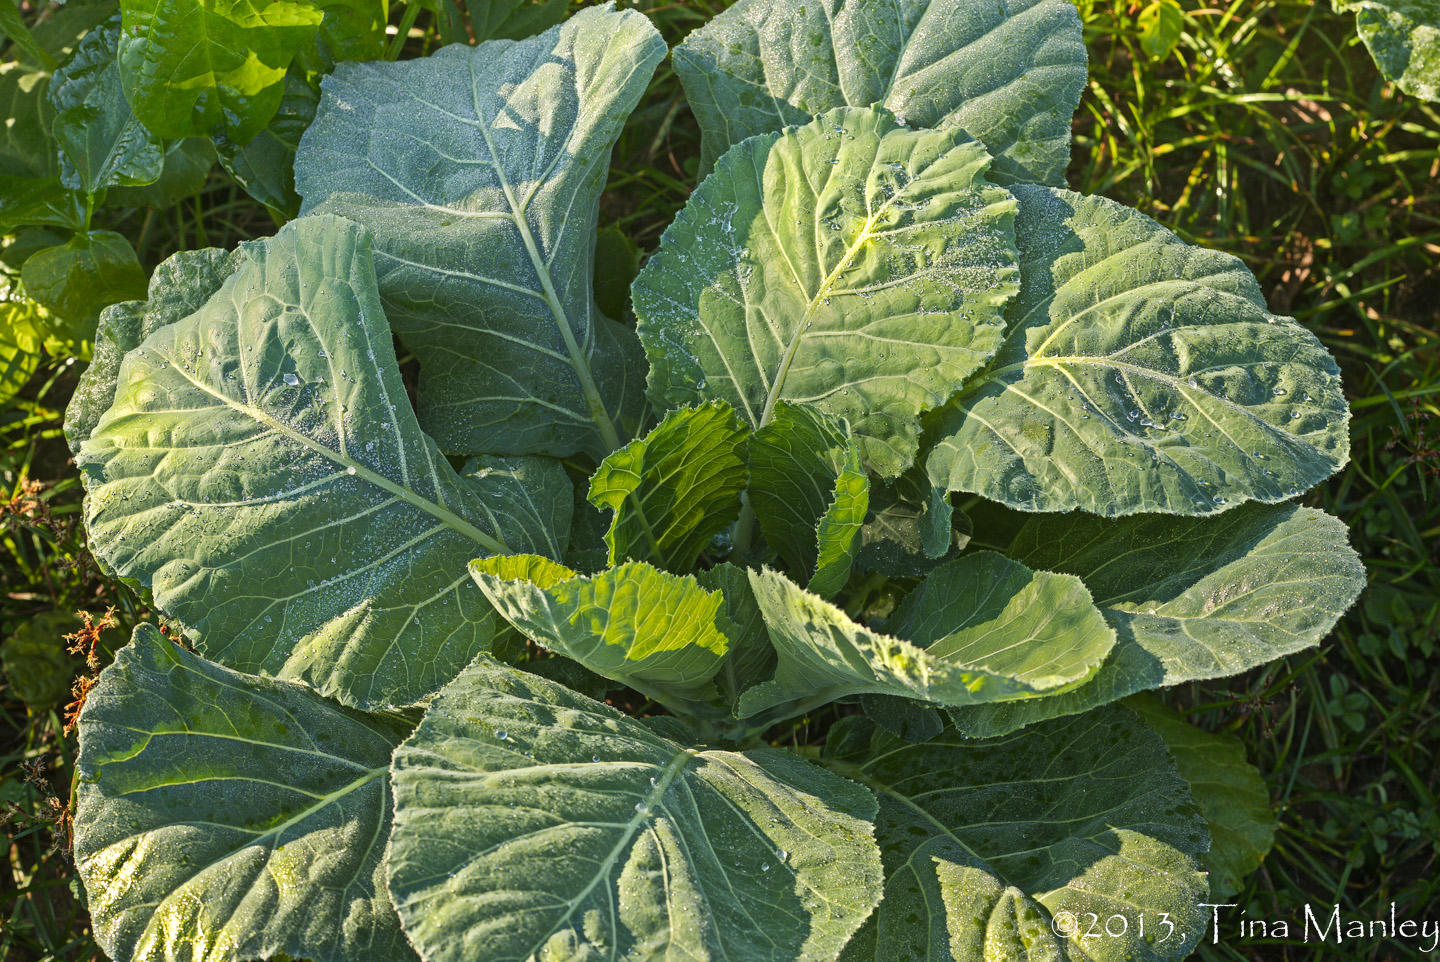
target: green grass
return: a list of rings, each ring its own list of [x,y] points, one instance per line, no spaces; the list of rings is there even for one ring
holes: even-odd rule
[[[1352,466],[1305,500],[1345,519],[1369,572],[1371,587],[1321,648],[1222,683],[1186,686],[1168,698],[1202,726],[1236,732],[1267,779],[1281,821],[1276,846],[1237,901],[1249,919],[1299,919],[1302,906],[1340,906],[1345,918],[1384,919],[1393,900],[1399,917],[1440,917],[1440,668],[1440,333],[1440,106],[1402,97],[1380,80],[1348,17],[1334,15],[1324,0],[1241,0],[1211,7],[1184,0],[1184,34],[1170,55],[1153,59],[1140,45],[1137,4],[1083,0],[1092,80],[1077,117],[1071,185],[1136,206],[1191,240],[1238,254],[1254,269],[1274,309],[1293,314],[1320,335],[1339,359],[1354,410]],[[41,371],[23,397],[0,412],[0,501],[39,480],[43,505],[15,504],[0,520],[0,631],[6,634],[39,613],[117,608],[122,627],[105,636],[114,645],[147,613],[129,590],[105,580],[86,559],[75,522],[80,492],[57,423],[78,371],[58,362]],[[0,695],[0,803],[13,806],[4,890],[17,893],[0,918],[0,960],[83,960],[95,957],[69,864],[50,827],[68,792],[74,745],[64,737],[60,707],[31,716],[8,691]],[[601,218],[650,250],[692,186],[699,140],[667,62],[619,143]],[[274,229],[263,213],[219,177],[202,197],[124,226],[150,266],[178,247],[227,244]],[[1198,955],[1205,960],[1397,960],[1423,957],[1387,942],[1304,945],[1294,924],[1286,942],[1239,939],[1230,926]],[[672,44],[725,4],[716,1],[644,5]],[[85,671],[84,658],[70,655],[74,672]]]

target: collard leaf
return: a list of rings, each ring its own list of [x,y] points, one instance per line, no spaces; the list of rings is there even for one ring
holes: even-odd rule
[[[54,113],[52,130],[61,152],[61,179],[66,187],[97,196],[113,185],[144,185],[158,180],[164,165],[164,144],[139,123],[120,85],[116,55],[121,33],[121,19],[118,13],[88,33],[65,64],[57,70],[51,80],[48,93]]]
[[[123,29],[118,51],[119,74],[124,93],[143,125],[156,135],[171,140],[197,135],[223,134],[236,143],[247,143],[267,124],[280,105],[287,66],[299,51],[313,45],[323,12],[304,0],[122,0]]]
[[[855,563],[860,569],[895,576],[921,576],[970,542],[970,519],[950,506],[948,493],[932,489],[922,466],[917,466],[889,483],[872,486],[868,511],[859,534]]]
[[[503,457],[484,455],[469,459],[460,475],[480,496],[488,529],[495,531],[504,542],[518,552],[529,552],[555,559],[562,558],[568,545],[574,504],[570,480],[560,462],[542,457]]]
[[[665,52],[664,42],[642,14],[606,6],[582,10],[563,24],[527,41],[447,46],[425,59],[383,64],[342,64],[324,81],[321,105],[296,154],[296,184],[307,212],[319,209],[343,214],[375,231],[381,293],[392,327],[420,361],[419,422],[446,451],[567,455],[583,450],[600,459],[637,431],[643,412],[640,351],[631,331],[600,315],[594,303],[592,276],[598,202],[611,147]]]
[[[293,69],[285,77],[283,95],[276,112],[264,129],[246,144],[240,145],[224,137],[216,137],[216,150],[223,167],[248,193],[278,217],[289,219],[298,215],[301,203],[294,184],[294,160],[300,139],[314,117],[320,97],[319,87],[300,71]]]
[[[393,718],[342,709],[300,686],[227,670],[171,644],[153,626],[142,625],[89,694],[80,717],[74,854],[87,890],[96,939],[111,959],[134,960],[269,958],[285,953],[321,962],[408,962],[415,959],[385,889],[381,858],[391,821],[389,758],[408,730]]]
[[[1210,520],[1144,515],[1116,521],[1076,515],[1031,516],[1006,552],[1026,564],[1076,575],[1084,581],[1117,637],[1116,646],[1093,680],[1079,688],[1034,701],[951,712],[957,728],[980,737],[1007,733],[1037,720],[1081,712],[1140,691],[1235,674],[1315,645],[1327,634],[1364,587],[1366,574],[1341,522],[1317,510],[1289,505],[1244,505]]]
[[[1001,340],[1001,308],[1016,290],[1012,231],[1013,199],[985,179],[990,156],[961,131],[918,131],[901,128],[885,111],[841,108],[804,126],[752,139],[726,154],[672,223],[632,287],[640,337],[650,360],[649,389],[656,405],[668,407],[721,397],[757,429],[770,423],[780,401],[806,402],[851,424],[869,466],[891,477],[907,467],[916,452],[920,413],[941,403],[992,355]]]
[[[938,420],[936,444],[926,464],[935,488],[970,491],[1026,511],[1084,510],[1109,517],[1146,511],[1205,516],[1242,501],[1280,502],[1326,478],[1347,461],[1349,413],[1335,363],[1315,336],[1292,320],[1269,313],[1254,276],[1233,256],[1188,245],[1146,216],[1107,199],[1036,186],[1018,186],[1021,293],[1006,311],[1010,322],[1004,345],[984,372],[967,382]]]
[[[1243,743],[1233,734],[1209,732],[1187,722],[1152,696],[1138,696],[1125,702],[1162,738],[1181,776],[1186,780],[1193,798],[1206,820],[1212,844],[1203,861],[1209,875],[1211,901],[1219,903],[1238,893],[1247,877],[1256,870],[1273,844],[1277,821],[1265,782],[1258,771],[1247,762]]]
[[[742,0],[691,34],[675,51],[675,67],[702,130],[704,167],[746,137],[802,123],[834,107],[883,105],[915,127],[958,127],[983,142],[995,157],[994,178],[998,183],[1035,182],[1062,184],[1069,157],[1070,123],[1086,81],[1086,55],[1079,16],[1069,0],[1010,0],[1004,3],[977,3],[970,0],[821,0],[798,5],[780,0]]]
[[[743,752],[692,749],[669,739],[642,723],[556,684],[481,658],[441,693],[416,732],[395,755],[396,823],[388,853],[389,884],[410,938],[429,962],[515,959],[728,959],[734,962],[819,962],[833,958],[878,901],[881,869],[870,826],[876,803],[868,791],[781,750],[764,748]]]
[[[708,569],[695,572],[695,577],[701,587],[707,590],[720,592],[723,599],[721,611],[726,624],[725,632],[729,641],[725,657],[714,680],[720,691],[724,704],[734,707],[743,691],[770,678],[776,665],[776,656],[766,629],[763,616],[755,599],[746,570],[727,561]]]
[[[861,460],[861,450],[844,423],[810,406],[780,402],[771,421],[756,432],[749,448],[750,472],[748,499],[763,534],[798,578],[809,578],[807,590],[823,597],[830,597],[846,586],[869,501],[869,481]]]
[[[909,745],[860,718],[845,718],[831,729],[826,749],[831,769],[869,786],[881,801],[877,827],[886,873],[885,899],[841,955],[841,962],[891,962],[902,959],[1002,960],[1006,962],[1118,962],[1135,959],[1168,962],[1185,958],[1201,938],[1209,914],[1197,906],[1207,897],[1206,879],[1196,861],[1207,845],[1205,825],[1158,737],[1128,710],[1110,707],[1074,720],[1048,723],[999,741],[973,742],[948,735]],[[1084,938],[1091,929],[1088,913],[1127,920],[1121,935]]]
[[[24,301],[0,300],[0,404],[7,402],[24,388],[39,367],[41,356],[42,335],[38,326],[33,305]]]
[[[153,332],[121,364],[115,399],[76,458],[87,481],[86,522],[94,552],[123,576],[139,579],[208,655],[233,667],[303,680],[325,694],[360,708],[414,703],[437,689],[488,643],[494,618],[464,568],[477,553],[509,551],[487,520],[488,503],[474,481],[462,480],[419,428],[408,405],[375,286],[368,233],[336,217],[313,217],[288,224],[275,238],[246,245],[243,261],[202,309]]]
[[[626,563],[587,578],[542,559],[523,556],[487,558],[470,564],[472,576],[500,615],[520,632],[543,647],[576,660],[590,670],[630,686],[667,706],[692,713],[704,711],[702,704],[716,697],[711,681],[727,651],[729,622],[721,612],[722,595],[702,589],[693,576],[675,576],[639,562]]]
[[[1440,0],[1335,0],[1336,9],[1355,11],[1358,32],[1384,77],[1412,96],[1440,102]]]
[[[1078,683],[1092,676],[1115,640],[1077,578],[1030,570],[990,551],[962,557],[938,569],[898,607],[888,626],[901,636],[884,634],[854,622],[845,613],[772,571],[750,572],[751,582],[779,660],[775,678],[743,695],[738,713],[742,718],[779,706],[807,706],[859,694],[894,695],[953,707],[1024,698]]]
[[[26,294],[47,311],[43,323],[49,334],[73,351],[79,350],[82,343],[93,341],[100,313],[109,304],[141,297],[145,294],[146,278],[133,248],[123,236],[111,231],[95,230],[77,234],[64,244],[35,253],[23,265],[21,275]]]
[[[747,470],[744,456],[749,429],[725,402],[715,402],[672,411],[648,434],[607,455],[590,479],[589,500],[594,506],[612,512],[611,524],[605,535],[611,565],[627,560],[647,561],[672,572],[688,573],[713,537],[729,526],[740,512],[740,497],[746,486]]]

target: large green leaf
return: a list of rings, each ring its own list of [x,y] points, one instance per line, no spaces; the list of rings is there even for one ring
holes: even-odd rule
[[[0,63],[0,116],[6,119],[0,126],[0,232],[9,233],[22,225],[39,224],[78,229],[83,226],[83,208],[80,198],[64,187],[59,178],[56,145],[49,131],[53,116],[48,97],[49,72],[21,62]]]
[[[788,0],[742,0],[693,33],[675,50],[675,67],[703,133],[704,166],[746,137],[803,122],[834,107],[882,105],[917,127],[959,127],[983,142],[994,156],[996,182],[1029,181],[1062,184],[1069,157],[1070,123],[1086,82],[1086,55],[1078,13],[1070,0],[1012,0],[984,3],[967,0],[814,0],[798,5]]]
[[[711,681],[728,649],[729,622],[721,610],[722,594],[701,588],[694,577],[669,574],[640,562],[629,562],[587,578],[542,559],[522,557],[494,557],[473,562],[469,570],[498,613],[524,635],[547,649],[570,657],[596,673],[624,683],[677,710],[704,713],[703,704],[717,697]]]
[[[647,561],[672,572],[688,573],[712,538],[731,524],[738,514],[747,476],[744,454],[749,430],[724,401],[671,411],[649,434],[607,455],[590,480],[589,501],[598,508],[610,510],[613,518],[605,537],[611,565],[627,560]]]
[[[126,354],[140,345],[147,336],[201,308],[244,259],[243,247],[232,252],[211,248],[177,252],[157,266],[150,278],[147,301],[128,301],[111,305],[101,312],[90,365],[82,373],[65,413],[64,431],[72,454],[76,454],[114,401],[120,366]]]
[[[1186,780],[1194,801],[1206,819],[1212,844],[1203,861],[1208,872],[1211,898],[1216,904],[1238,893],[1246,877],[1255,871],[1273,844],[1277,820],[1264,779],[1256,768],[1247,762],[1244,744],[1233,734],[1207,731],[1185,721],[1152,696],[1138,696],[1125,702],[1163,739],[1180,775]]]
[[[666,407],[723,397],[755,428],[769,424],[780,400],[807,402],[848,422],[861,442],[866,462],[884,476],[899,474],[915,457],[921,412],[940,404],[998,348],[1002,327],[1001,308],[1016,290],[1013,248],[1013,199],[985,179],[990,158],[981,145],[960,131],[919,131],[900,128],[885,111],[839,108],[802,127],[753,138],[726,154],[672,223],[632,288],[640,335],[651,363],[649,385],[653,400]]]
[[[381,293],[392,327],[420,361],[419,420],[445,451],[568,455],[583,449],[600,459],[636,432],[643,413],[640,378],[644,366],[632,332],[598,313],[593,296],[592,274],[598,202],[612,146],[666,48],[643,14],[605,6],[583,10],[563,24],[527,41],[447,46],[425,59],[383,64],[343,64],[324,81],[322,101],[296,157],[296,184],[307,212],[319,208],[346,215],[375,231]]]
[[[43,337],[37,322],[33,305],[27,302],[0,299],[0,405],[8,401],[23,388],[39,367]]]
[[[1355,11],[1358,32],[1384,77],[1412,96],[1440,102],[1440,0],[1334,0],[1336,9]]]
[[[1184,958],[1201,938],[1209,914],[1198,906],[1208,892],[1197,858],[1207,848],[1205,825],[1158,737],[1126,709],[1106,708],[1073,721],[1051,722],[1001,740],[973,742],[949,735],[910,745],[858,718],[845,718],[831,729],[827,745],[830,768],[871,787],[881,802],[877,827],[886,873],[884,901],[840,957],[843,962],[943,959],[970,962],[1167,962]]]
[[[861,450],[845,424],[813,407],[780,402],[771,421],[757,432],[749,445],[750,477],[747,498],[768,544],[775,548],[797,578],[810,578],[806,589],[825,598],[845,587],[858,545],[858,538],[869,503],[869,481],[861,462]]]
[[[956,725],[975,736],[1003,734],[1040,719],[1081,712],[1143,690],[1235,674],[1317,644],[1357,598],[1365,583],[1365,572],[1341,522],[1317,510],[1289,505],[1244,505],[1209,520],[1146,515],[1116,521],[1077,515],[1034,515],[1020,530],[1006,553],[1029,565],[1072,574],[1082,578],[1118,638],[1114,649],[1093,680],[1080,688],[1025,704],[1015,703],[952,712]]]
[[[1009,327],[1004,345],[985,371],[969,381],[942,414],[927,471],[937,489],[970,491],[1027,511],[1082,510],[1111,517],[1146,511],[1210,515],[1240,501],[1283,501],[1330,475],[1348,460],[1348,410],[1335,363],[1317,338],[1292,320],[1269,313],[1253,274],[1234,256],[1190,246],[1141,213],[1107,199],[1036,186],[1017,186],[1021,293],[1008,307]]]
[[[887,627],[915,638],[914,642],[859,625],[840,610],[768,569],[749,576],[779,661],[774,679],[744,694],[737,713],[744,718],[782,705],[789,711],[858,694],[896,695],[955,707],[1028,697],[1080,683],[1094,674],[1115,640],[1078,578],[1031,570],[990,551],[959,558],[939,568],[901,604]]]
[[[714,680],[721,693],[723,703],[733,709],[743,691],[772,677],[777,659],[766,629],[763,616],[755,599],[746,569],[726,562],[695,573],[700,587],[723,594],[722,614],[727,623],[725,631],[729,642],[725,657]]]
[[[481,659],[442,692],[413,736],[398,749],[394,760],[395,826],[387,858],[389,884],[409,936],[428,962],[657,959],[730,960],[734,962],[829,962],[874,907],[880,891],[880,861],[870,829],[876,803],[868,791],[784,751],[766,748],[740,752],[694,749],[667,739],[646,724],[549,681]]]
[[[155,331],[121,362],[115,399],[76,458],[87,480],[86,523],[94,552],[123,576],[139,579],[207,654],[233,667],[306,680],[321,692],[360,707],[409,704],[436,690],[487,644],[494,616],[464,568],[477,553],[546,550],[555,542],[551,531],[531,531],[528,545],[502,542],[487,513],[507,505],[509,479],[460,478],[418,426],[408,405],[375,285],[368,233],[336,217],[295,220],[274,238],[245,246],[243,261],[201,309]]]
[[[924,574],[970,541],[970,522],[968,516],[950,507],[948,493],[932,488],[922,465],[917,465],[890,483],[872,486],[867,514],[860,531],[855,563],[860,569],[895,576],[918,576]]]
[[[280,104],[287,67],[298,52],[313,45],[323,13],[316,5],[300,0],[122,0],[123,29],[118,52],[119,74],[124,93],[144,126],[157,135],[171,140],[196,135],[223,134],[237,143],[246,143],[266,125]]]
[[[123,236],[112,231],[94,230],[76,234],[64,244],[42,250],[27,259],[20,272],[26,294],[46,310],[43,321],[48,333],[72,351],[79,351],[81,343],[93,341],[101,311],[111,304],[145,295],[146,279],[134,249]]]
[[[239,145],[222,136],[215,139],[217,153],[224,168],[253,198],[261,202],[274,214],[287,219],[295,217],[300,210],[300,199],[294,188],[294,160],[300,139],[314,118],[320,95],[318,84],[300,71],[293,69],[285,77],[283,95],[276,112],[264,129],[245,145]]]
[[[403,962],[414,959],[386,890],[380,861],[392,819],[388,760],[410,727],[386,716],[361,714],[328,702],[303,687],[227,670],[169,643],[154,626],[142,625],[89,694],[79,722],[74,855],[86,887],[96,940],[116,962],[265,959],[284,953],[320,962]]]
[[[162,173],[165,157],[164,144],[139,123],[120,85],[116,54],[121,34],[121,19],[118,14],[91,30],[51,79],[48,96],[55,113],[51,129],[61,151],[61,180],[67,187],[98,196],[112,185],[144,185],[156,181]]]

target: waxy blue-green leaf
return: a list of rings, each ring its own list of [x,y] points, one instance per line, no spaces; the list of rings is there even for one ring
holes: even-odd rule
[[[123,28],[118,51],[119,74],[124,93],[140,121],[152,134],[169,139],[221,133],[236,143],[246,143],[264,127],[280,105],[286,71],[296,54],[313,44],[323,16],[321,8],[304,0],[122,0]]]
[[[1440,0],[1333,0],[1337,11],[1354,11],[1359,34],[1384,77],[1412,96],[1440,102]]]
[[[918,127],[958,127],[983,142],[995,157],[994,178],[1000,184],[1014,181],[1062,184],[1069,157],[1070,123],[1086,81],[1086,55],[1079,16],[1070,0],[1008,0],[1002,3],[944,0],[742,0],[695,31],[674,51],[675,69],[702,130],[703,167],[747,137],[804,122],[834,107],[881,105]]]
[[[292,221],[274,238],[245,246],[243,261],[202,308],[152,333],[122,360],[114,400],[76,458],[87,484],[85,519],[94,552],[122,576],[139,579],[207,655],[232,667],[306,681],[325,694],[359,707],[411,704],[434,692],[485,646],[493,633],[494,616],[464,568],[478,554],[512,549],[488,521],[490,510],[504,510],[507,493],[488,493],[484,478],[460,478],[418,426],[408,404],[375,285],[369,235],[359,226],[331,216]],[[544,551],[555,539],[541,530],[516,550]]]
[[[162,173],[165,156],[164,144],[139,123],[126,98],[119,79],[116,53],[121,34],[121,19],[118,13],[89,32],[51,79],[48,94],[53,111],[52,132],[60,150],[60,175],[65,186],[97,197],[114,185],[138,186],[155,182]]]
[[[692,748],[667,738],[653,727],[549,681],[481,658],[441,692],[414,735],[398,749],[394,760],[395,824],[387,857],[389,887],[409,936],[427,962],[660,959],[730,960],[734,962],[829,962],[875,906],[880,890],[880,860],[870,828],[876,801],[865,788],[830,774],[788,752],[767,748],[738,752]]]
[[[142,625],[89,694],[79,720],[74,853],[86,889],[96,941],[115,962],[175,962],[185,959],[231,962],[286,954],[322,962],[408,962],[417,958],[404,937],[386,889],[381,860],[391,823],[390,756],[410,727],[391,717],[346,710],[300,686],[225,669],[173,645],[151,625]]]
[[[712,402],[696,407],[673,410],[646,435],[607,455],[590,479],[589,502],[613,515],[605,537],[611,565],[628,560],[645,561],[675,573],[689,573],[712,538],[729,526],[740,512],[740,497],[746,486],[747,470],[744,457],[749,429],[725,402]]]
[[[112,231],[93,230],[76,234],[64,244],[43,250],[31,256],[22,267],[21,278],[26,294],[45,310],[42,322],[48,334],[74,353],[80,351],[82,344],[93,341],[101,311],[110,304],[145,296],[146,278],[133,248],[123,236]]]
[[[1289,505],[1245,505],[1211,519],[1146,516],[1112,520],[1080,515],[1032,515],[1005,551],[1024,564],[1079,576],[1117,635],[1115,648],[1092,680],[1077,689],[1033,701],[952,711],[956,727],[973,736],[1001,735],[1041,719],[1078,713],[1140,691],[1192,681],[1233,675],[1318,644],[1365,587],[1365,572],[1341,522],[1317,510]]]
[[[768,544],[785,560],[797,579],[809,577],[807,590],[823,597],[831,597],[846,585],[858,545],[858,538],[869,503],[869,480],[861,461],[861,451],[845,424],[813,407],[783,402],[777,405],[773,419],[756,432],[749,446],[750,479],[747,498]]]
[[[1012,197],[985,179],[990,159],[982,146],[962,132],[901,129],[885,111],[841,108],[800,127],[749,139],[724,156],[667,230],[632,288],[641,340],[650,359],[649,389],[656,405],[668,407],[724,398],[756,429],[769,424],[780,401],[806,402],[849,422],[868,464],[883,476],[896,476],[915,458],[921,413],[942,403],[999,347],[1003,325],[1001,309],[1016,289]]]
[[[584,9],[559,26],[526,41],[445,46],[428,58],[396,63],[342,64],[324,81],[322,101],[296,156],[296,185],[307,212],[322,208],[363,223],[375,232],[381,293],[391,325],[420,362],[419,421],[446,452],[569,455],[582,450],[599,459],[638,432],[643,413],[643,362],[632,332],[598,313],[592,283],[598,202],[612,146],[665,52],[665,44],[643,14],[606,6]]]
[[[841,962],[941,959],[974,962],[1170,962],[1185,958],[1199,941],[1208,920],[1206,879],[1197,860],[1207,845],[1205,824],[1159,738],[1130,712],[1113,706],[1070,721],[1047,723],[1003,739],[973,743],[951,734],[911,745],[859,718],[845,718],[831,728],[827,745],[827,767],[872,788],[881,803],[876,827],[886,872],[885,899],[841,955]],[[1103,921],[1121,915],[1104,936],[1095,937],[1089,912]]]
[[[1349,412],[1335,362],[1315,336],[1292,320],[1269,313],[1254,275],[1232,255],[1190,246],[1143,214],[1107,199],[1029,185],[1017,186],[1021,292],[1005,311],[1009,322],[1005,344],[983,372],[969,380],[937,420],[937,442],[926,463],[931,481],[938,489],[969,491],[1026,511],[1085,511],[1110,517],[1148,511],[1205,516],[1247,499],[1272,503],[1290,498],[1334,473],[1347,461]]]
[[[120,366],[126,354],[140,345],[147,336],[201,308],[244,259],[243,247],[232,252],[213,248],[177,252],[157,266],[150,278],[146,301],[127,301],[111,305],[101,312],[90,365],[83,371],[65,413],[64,432],[72,454],[78,455],[80,447],[114,401]]]
[[[1236,735],[1226,732],[1209,732],[1188,722],[1151,695],[1128,698],[1125,706],[1137,713],[1159,735],[1207,822],[1211,844],[1202,861],[1208,872],[1211,903],[1223,902],[1239,892],[1245,879],[1257,869],[1273,844],[1278,819],[1271,807],[1269,791],[1259,771],[1246,761],[1245,745]]]
[[[730,626],[721,609],[722,594],[701,588],[694,577],[669,574],[642,562],[629,562],[591,576],[581,576],[557,564],[526,556],[479,559],[470,565],[471,574],[493,606],[513,627],[541,646],[575,660],[596,673],[624,683],[677,710],[706,713],[703,705],[717,696],[712,681],[728,649]]]
[[[574,504],[572,484],[561,462],[552,459],[527,456],[506,457],[483,455],[466,461],[460,477],[482,496],[480,503],[489,529],[495,531],[506,544],[525,547],[548,558],[562,559],[569,543]]]
[[[779,661],[774,678],[744,694],[737,713],[743,718],[784,705],[789,711],[859,694],[895,695],[951,707],[1027,698],[1077,684],[1092,676],[1114,643],[1114,632],[1106,626],[1081,582],[1073,576],[1034,571],[990,551],[960,557],[939,568],[897,608],[884,633],[856,623],[843,611],[769,570],[750,573],[751,582]]]

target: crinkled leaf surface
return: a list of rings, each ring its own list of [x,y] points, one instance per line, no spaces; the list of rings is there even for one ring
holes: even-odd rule
[[[559,26],[526,41],[447,46],[428,58],[397,63],[343,64],[323,82],[323,99],[296,157],[296,185],[308,212],[320,207],[363,223],[375,232],[381,293],[392,327],[420,361],[419,422],[446,451],[567,455],[583,450],[600,459],[634,433],[643,414],[640,353],[632,332],[599,314],[593,299],[592,273],[598,202],[613,143],[665,52],[665,45],[643,14],[605,6],[581,11]]]
[[[124,93],[143,125],[157,135],[171,140],[196,135],[222,134],[238,143],[246,143],[266,125],[281,103],[285,73],[295,55],[313,43],[323,15],[319,7],[303,0],[122,0],[123,28],[118,51],[119,74]]]
[[[833,769],[872,787],[881,803],[877,827],[886,873],[885,897],[875,914],[841,955],[842,962],[952,959],[967,962],[1168,962],[1184,958],[1199,941],[1209,914],[1197,905],[1207,897],[1206,879],[1196,861],[1207,845],[1205,824],[1161,742],[1133,713],[1112,706],[1073,720],[1047,723],[1003,739],[973,743],[950,734],[910,745],[859,718],[845,718],[831,729],[826,750]],[[1091,911],[1103,920],[1120,914],[1127,922],[1122,935],[1085,939]],[[1079,935],[1066,939],[1072,917]]]
[[[660,702],[684,710],[714,697],[713,679],[728,648],[728,621],[721,612],[722,594],[701,588],[694,577],[673,575],[641,562],[626,563],[592,576],[580,576],[560,566],[522,556],[489,558],[473,562],[469,570],[496,610],[520,632],[547,649],[568,656],[601,675],[634,687]]]
[[[144,185],[158,180],[164,165],[164,144],[139,123],[121,87],[115,53],[121,36],[121,19],[118,13],[86,34],[67,62],[57,70],[51,80],[48,93],[54,113],[51,129],[61,151],[60,163],[61,181],[69,188],[96,195],[113,185]]]
[[[1234,734],[1207,731],[1187,722],[1150,695],[1128,699],[1125,706],[1138,713],[1163,740],[1181,776],[1186,780],[1194,801],[1206,819],[1212,845],[1202,860],[1209,874],[1211,900],[1219,903],[1238,893],[1246,877],[1256,870],[1273,844],[1278,819],[1271,807],[1269,791],[1259,771],[1246,761],[1244,744]]]
[[[1117,635],[1116,646],[1092,681],[1076,689],[1033,701],[952,712],[957,727],[975,736],[1002,734],[1040,719],[1077,713],[1140,691],[1196,680],[1232,675],[1317,644],[1357,598],[1365,583],[1365,573],[1340,521],[1318,510],[1286,504],[1241,506],[1209,520],[1144,515],[1115,521],[1078,515],[1036,515],[1024,524],[1006,553],[1029,565],[1079,576]]]
[[[841,590],[848,580],[869,502],[869,480],[861,461],[861,450],[844,423],[810,406],[780,402],[771,421],[756,432],[749,447],[750,479],[747,497],[763,533],[798,578],[809,578],[807,590],[826,598]]]
[[[482,478],[461,479],[417,425],[407,401],[375,286],[368,233],[333,216],[292,221],[275,238],[246,246],[243,262],[201,309],[151,333],[121,364],[114,403],[82,446],[77,460],[87,480],[86,523],[93,551],[119,573],[150,586],[157,604],[180,621],[206,654],[232,667],[302,680],[345,703],[365,707],[410,704],[439,688],[484,646],[493,632],[493,615],[464,568],[475,555],[510,549],[486,519],[492,503]],[[552,536],[542,531],[516,550],[544,550]]]
[[[1440,0],[1335,0],[1336,9],[1355,11],[1358,32],[1385,78],[1395,83],[1408,94],[1430,100],[1440,100]]]
[[[800,127],[752,138],[725,155],[666,231],[632,288],[640,336],[650,360],[649,388],[654,402],[665,407],[722,397],[756,428],[769,424],[780,400],[807,402],[848,422],[860,442],[867,464],[886,477],[900,473],[915,457],[920,413],[938,405],[989,358],[1001,340],[1001,308],[1015,291],[1012,197],[985,179],[990,155],[963,132],[901,129],[885,111],[840,108]]]
[[[153,626],[142,625],[89,694],[80,717],[74,849],[99,945],[117,962],[190,959],[239,960],[290,954],[321,962],[414,960],[386,891],[381,860],[391,821],[388,760],[409,729],[392,718],[346,710],[297,685],[230,671],[171,644]]]
[[[1269,313],[1253,274],[1234,256],[1190,246],[1143,214],[1104,198],[1030,185],[1013,188],[1021,207],[1015,230],[1021,252],[1021,294],[1008,308],[1006,342],[984,372],[969,380],[936,424],[938,440],[926,464],[936,488],[970,491],[1027,511],[1082,510],[1111,517],[1146,511],[1194,515],[1212,514],[1237,501],[1283,501],[1330,475],[1348,460],[1348,410],[1335,363],[1315,336],[1292,320]]]
[[[127,301],[109,306],[101,312],[91,362],[83,373],[66,409],[64,431],[72,454],[79,455],[80,444],[85,440],[114,401],[120,366],[126,354],[140,345],[148,335],[200,309],[244,259],[243,247],[232,252],[214,248],[179,251],[158,265],[150,278],[147,301]]]
[[[562,558],[569,542],[574,503],[571,482],[561,463],[552,459],[527,456],[506,457],[482,455],[466,461],[460,476],[483,496],[481,503],[488,529],[496,532],[506,544],[527,547],[548,558]]]
[[[989,4],[964,0],[814,0],[799,5],[785,0],[742,0],[693,33],[675,50],[675,67],[702,130],[704,167],[746,137],[801,123],[834,107],[882,105],[917,127],[958,127],[983,142],[995,157],[994,180],[1062,184],[1069,157],[1070,123],[1085,85],[1087,61],[1078,14],[1070,0],[1008,0]]]
[[[832,959],[873,908],[880,890],[880,862],[870,830],[876,803],[868,791],[781,750],[722,751],[692,749],[660,735],[651,727],[556,684],[481,658],[445,689],[395,758],[396,823],[387,857],[390,886],[410,938],[429,962],[524,962],[531,959],[687,959],[741,962],[819,962]]]
[[[654,430],[606,456],[590,480],[589,499],[595,507],[611,511],[612,519],[605,538],[611,564],[629,560],[647,561],[672,572],[688,573],[712,538],[731,524],[740,512],[740,494],[746,489],[747,469],[744,457],[749,429],[724,401],[670,411]]]
[[[861,626],[837,608],[770,570],[750,573],[751,582],[779,660],[775,678],[743,695],[738,712],[743,718],[780,705],[812,704],[856,694],[896,695],[954,707],[1027,697],[1075,684],[1093,675],[1115,640],[1080,583],[1072,577],[1032,571],[991,551],[958,558],[932,573],[933,591],[924,585],[904,601],[887,626],[915,633],[916,642]]]

